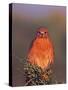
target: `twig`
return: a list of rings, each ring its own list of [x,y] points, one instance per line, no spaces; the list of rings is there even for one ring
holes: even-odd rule
[[[20,61],[20,63],[24,63],[21,61],[27,59],[25,58],[21,57],[23,58],[16,56],[15,57],[16,59]]]
[[[25,85],[26,86],[35,78],[33,78],[29,80]]]

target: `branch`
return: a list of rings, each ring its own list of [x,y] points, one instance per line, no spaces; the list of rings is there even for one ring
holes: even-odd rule
[[[31,78],[25,85],[26,86],[35,78]]]

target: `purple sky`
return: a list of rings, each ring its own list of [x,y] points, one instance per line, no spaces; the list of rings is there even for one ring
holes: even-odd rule
[[[65,8],[66,10],[65,6],[57,6],[43,5],[37,5],[23,4],[13,4],[13,10],[14,14],[17,14],[15,15],[22,17],[31,19],[29,18],[33,19],[40,18],[44,17],[43,18],[48,16],[52,14],[53,13],[57,13],[55,12],[62,13],[64,16],[65,12]]]

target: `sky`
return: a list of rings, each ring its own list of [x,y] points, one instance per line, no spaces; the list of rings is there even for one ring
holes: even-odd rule
[[[47,6],[43,5],[30,5],[26,4],[28,5],[24,4],[23,5],[21,4],[13,4],[13,12],[16,14],[18,14],[16,15],[22,18],[26,18],[30,20],[33,19],[35,19],[47,17],[52,14],[53,14],[54,11],[55,13],[58,12],[63,14],[64,16],[65,12],[65,7],[57,6],[51,6],[45,5]]]

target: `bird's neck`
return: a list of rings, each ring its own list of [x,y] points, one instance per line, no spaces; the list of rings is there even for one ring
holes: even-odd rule
[[[38,47],[43,47],[43,48],[48,46],[50,44],[50,40],[47,38],[36,38],[35,43],[34,41],[34,45],[36,45]]]

